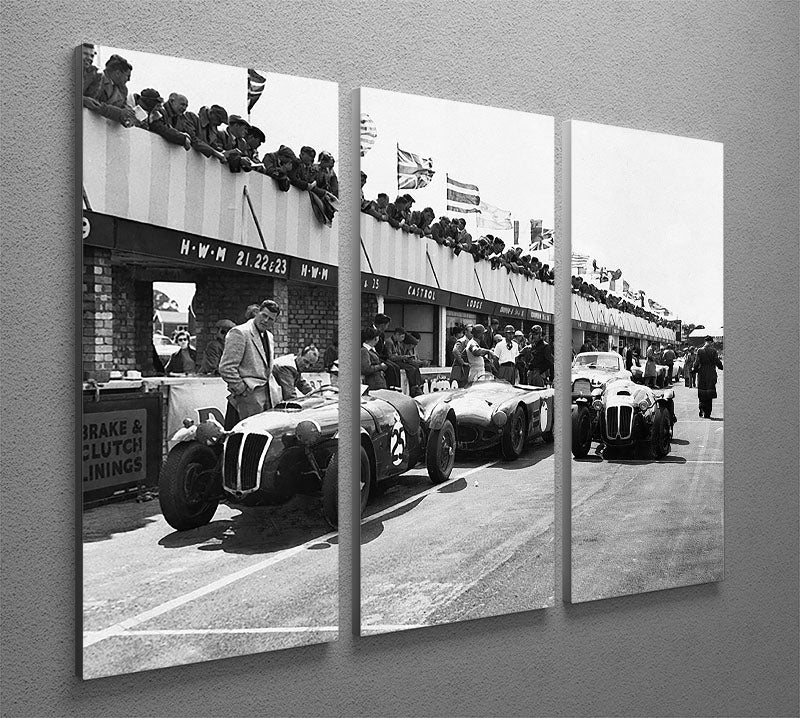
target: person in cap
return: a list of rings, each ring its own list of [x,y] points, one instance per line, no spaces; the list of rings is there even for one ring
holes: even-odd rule
[[[159,135],[168,142],[182,146],[186,150],[190,150],[192,141],[189,134],[178,131],[167,123],[163,108],[163,100],[158,91],[152,88],[145,88],[138,94],[133,95],[137,104],[134,109],[138,116],[137,126]]]
[[[534,325],[531,329],[529,337],[531,348],[531,357],[529,363],[528,379],[527,383],[534,386],[542,387],[546,386],[552,370],[554,363],[552,346],[544,340],[541,325]]]
[[[398,195],[394,202],[387,205],[386,210],[388,217],[388,221],[391,226],[395,228],[401,228],[405,231],[409,231],[409,226],[411,221],[410,210],[410,204],[408,200],[408,195]]]
[[[481,376],[486,373],[485,363],[484,358],[492,354],[491,350],[481,346],[481,341],[485,332],[485,327],[480,324],[475,324],[472,328],[472,338],[467,342],[466,350],[467,360],[469,364],[469,371],[467,383],[471,383]]]
[[[519,348],[518,343],[514,341],[515,326],[509,324],[504,327],[504,335],[495,345],[493,352],[497,358],[499,367],[498,370],[498,378],[507,381],[512,384],[516,383],[516,361],[519,354]]]
[[[230,172],[250,171],[251,165],[249,158],[247,157],[248,147],[246,137],[247,133],[251,126],[247,121],[240,116],[234,114],[229,117],[224,135],[225,147],[223,153],[226,159]]]
[[[229,330],[235,326],[233,321],[226,319],[222,319],[215,323],[215,329],[213,337],[209,340],[205,347],[199,370],[199,374],[218,375],[219,363],[223,353],[227,334]]]
[[[282,144],[277,151],[265,154],[262,162],[264,169],[264,173],[273,178],[281,191],[287,192],[291,184],[289,176],[293,166],[298,161],[296,156],[292,149]]]
[[[408,382],[410,395],[414,397],[422,393],[422,387],[423,383],[419,369],[420,363],[411,356],[405,346],[405,341],[408,334],[403,327],[396,327],[390,336],[385,339],[386,363],[391,367],[392,365],[405,372]]]
[[[113,53],[106,63],[104,71],[98,80],[89,83],[84,92],[83,101],[84,107],[107,118],[118,122],[128,128],[135,126],[137,119],[133,108],[128,99],[128,93],[127,82],[131,79],[132,66],[126,59],[119,55]]]
[[[704,338],[704,345],[697,351],[692,368],[692,374],[696,376],[696,382],[698,394],[699,412],[699,417],[712,418],[713,399],[717,397],[716,387],[717,379],[717,369],[723,370],[723,366],[713,342],[713,337],[707,334]]]
[[[213,104],[209,106],[202,106],[198,114],[198,131],[194,143],[194,148],[206,157],[215,157],[225,163],[226,136],[224,131],[220,129],[220,124],[228,124],[228,113],[222,105]]]
[[[250,162],[251,169],[262,172],[264,171],[263,165],[259,157],[258,150],[261,145],[265,142],[265,136],[263,132],[260,128],[251,125],[248,129],[245,135],[245,142],[246,144],[245,155]]]
[[[314,160],[316,156],[316,151],[313,147],[307,146],[303,146],[300,150],[298,160],[293,166],[289,174],[290,183],[299,189],[304,190],[313,191],[316,187],[316,169],[314,165]]]

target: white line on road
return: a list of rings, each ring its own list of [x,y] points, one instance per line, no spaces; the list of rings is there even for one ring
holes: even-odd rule
[[[305,550],[310,547],[324,541],[328,541],[337,536],[339,532],[332,532],[320,537],[317,537],[298,546],[279,552],[266,559],[181,596],[175,598],[126,620],[120,622],[100,631],[84,633],[84,648],[121,633],[150,619],[156,617],[251,575]]]
[[[300,545],[277,553],[266,559],[197,589],[99,631],[84,631],[84,649],[113,636],[120,635],[148,620],[152,619],[258,572],[322,542],[329,541],[337,536],[339,532],[332,532],[323,536],[312,539]],[[398,504],[362,520],[361,525],[377,519],[449,484],[465,478],[499,462],[493,461],[470,470],[458,477],[437,485]]]

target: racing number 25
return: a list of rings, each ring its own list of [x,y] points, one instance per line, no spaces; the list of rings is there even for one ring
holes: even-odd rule
[[[393,418],[394,419],[390,435],[390,451],[392,458],[392,462],[395,467],[402,463],[405,450],[406,439],[404,427],[401,418],[396,411]]]

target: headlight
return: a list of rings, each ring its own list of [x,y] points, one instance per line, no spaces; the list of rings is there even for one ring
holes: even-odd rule
[[[646,411],[649,407],[649,403],[647,400],[643,400],[639,402],[638,407],[642,412]]]
[[[592,406],[595,410],[599,411],[603,409],[603,404],[602,400],[596,399],[597,400],[593,401]]]
[[[321,434],[321,430],[318,424],[313,421],[305,420],[298,423],[295,430],[295,434],[299,442],[306,446],[309,446],[313,445],[319,441]]]
[[[492,423],[499,428],[503,427],[507,422],[508,418],[506,414],[502,412],[496,412],[491,419]]]

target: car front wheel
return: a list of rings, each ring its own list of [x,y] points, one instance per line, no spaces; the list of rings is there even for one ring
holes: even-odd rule
[[[505,425],[501,440],[501,454],[504,459],[509,460],[513,460],[517,458],[522,454],[527,436],[527,422],[524,411],[521,406],[517,406],[515,410]]]
[[[216,456],[211,449],[196,442],[179,443],[170,451],[161,471],[159,482],[159,498],[162,514],[171,527],[179,531],[192,529],[209,523],[217,509],[220,500],[208,497],[209,481],[214,481],[209,473],[216,465]]]
[[[455,462],[456,442],[456,433],[452,423],[449,419],[444,422],[441,428],[430,432],[426,449],[426,464],[429,477],[434,484],[442,483],[448,480],[452,471]]]
[[[572,416],[572,453],[575,458],[580,458],[584,457],[588,454],[591,447],[591,418],[589,410],[586,406],[579,406]]]
[[[663,407],[659,407],[656,411],[653,423],[650,443],[651,452],[654,458],[662,458],[670,452],[672,429],[671,418],[667,409]]]

